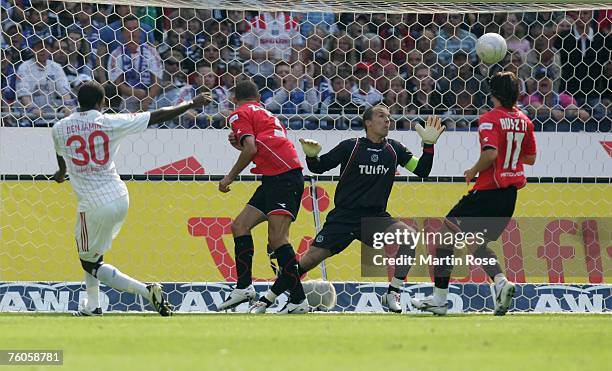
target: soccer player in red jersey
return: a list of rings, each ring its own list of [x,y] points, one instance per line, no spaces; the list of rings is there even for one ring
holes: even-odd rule
[[[268,246],[277,260],[280,270],[279,279],[298,292],[297,296],[287,303],[286,310],[290,313],[306,313],[309,309],[300,280],[295,252],[289,241],[289,229],[292,222],[296,219],[300,206],[304,185],[301,163],[293,143],[289,140],[285,129],[276,117],[259,104],[260,97],[257,86],[249,80],[237,83],[234,89],[234,102],[237,108],[229,117],[228,121],[231,126],[230,143],[242,153],[228,174],[219,182],[219,190],[225,193],[230,191],[230,185],[243,169],[252,162],[257,166],[251,172],[262,175],[262,183],[257,189],[248,203],[232,224],[232,233],[234,238],[237,279],[236,287],[217,310],[227,310],[245,302],[255,302],[256,293],[252,285],[252,265],[254,246],[250,230],[264,221],[268,221]],[[275,301],[264,296],[255,303],[256,309],[250,312],[261,313]]]
[[[536,158],[536,144],[533,125],[529,118],[515,106],[520,92],[519,81],[513,72],[498,72],[490,79],[490,87],[494,108],[479,118],[479,132],[481,155],[476,164],[464,172],[465,177],[468,184],[478,175],[475,185],[450,211],[445,220],[446,232],[480,232],[484,234],[484,243],[470,248],[470,255],[495,263],[481,266],[493,281],[491,286],[494,302],[495,315],[504,315],[507,311],[515,290],[515,285],[507,280],[498,262],[494,252],[487,246],[487,242],[497,240],[507,225],[515,210],[517,191],[527,184],[523,165],[534,165]],[[410,300],[415,308],[441,315],[446,314],[448,306],[447,297],[452,264],[454,245],[437,246],[436,256],[441,263],[434,266],[435,284],[433,296]]]

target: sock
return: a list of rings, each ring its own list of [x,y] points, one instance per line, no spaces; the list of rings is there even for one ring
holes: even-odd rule
[[[446,264],[446,260],[441,260],[445,263],[434,266],[434,280],[436,288],[444,289],[448,289],[450,278],[452,272],[453,266],[452,264]],[[440,247],[436,249],[436,257],[442,259],[453,256],[453,249],[446,247]]]
[[[279,295],[283,292],[288,289],[290,290],[290,302],[296,304],[302,302],[305,298],[304,291],[300,279],[300,271],[294,250],[290,244],[286,244],[276,249],[275,253],[281,272],[271,290],[274,294]]]
[[[270,300],[264,296],[262,297],[260,297],[259,302],[264,302],[269,308],[273,303],[274,302]]]
[[[264,296],[266,299],[272,303],[275,301],[278,295],[277,295],[273,292],[270,290],[268,290]]]
[[[100,307],[99,300],[99,287],[100,281],[93,276],[87,272],[85,272],[85,280],[87,296],[87,309],[95,309]]]
[[[237,283],[236,288],[243,289],[252,284],[252,264],[254,252],[254,243],[251,235],[245,235],[234,238],[235,248],[235,255],[237,278]]]
[[[400,288],[403,284],[403,280],[399,278],[395,277],[393,277],[390,282],[389,285],[387,293],[394,292],[400,292]]]
[[[499,286],[500,285],[506,281],[508,281],[503,273],[500,273],[496,275],[493,278],[494,283]]]
[[[280,280],[278,277],[271,288],[272,293],[273,293],[278,296],[288,290],[287,283],[288,285],[287,280]],[[302,268],[299,264],[299,261],[298,263],[298,273],[299,277],[300,277],[306,273],[308,272]],[[290,297],[295,296],[295,295],[299,296],[299,292],[294,294],[291,290],[290,292]]]
[[[503,274],[501,267],[497,259],[495,252],[486,245],[483,245],[476,249],[474,253],[474,257],[478,258],[489,259],[493,258],[497,261],[495,265],[483,265],[481,266],[483,269],[492,280],[499,274]]]
[[[433,302],[437,305],[442,305],[446,303],[447,301],[448,292],[448,288],[444,289],[438,288],[439,287],[434,287],[433,294]]]
[[[397,251],[395,257],[397,261],[403,260],[408,257],[413,258],[415,257],[416,250],[409,245],[400,244]],[[405,264],[395,265],[394,277],[399,279],[403,282],[407,276],[410,270],[411,265]]]
[[[150,300],[150,295],[145,284],[130,277],[122,273],[115,267],[105,263],[99,267],[97,271],[97,278],[103,283],[118,290],[140,295]]]

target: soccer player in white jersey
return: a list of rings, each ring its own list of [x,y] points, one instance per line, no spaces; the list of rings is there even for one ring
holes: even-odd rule
[[[129,204],[128,189],[117,172],[114,161],[121,140],[128,135],[142,132],[150,125],[173,119],[190,109],[208,104],[211,100],[210,95],[206,93],[196,96],[192,101],[150,112],[123,114],[104,114],[100,112],[106,100],[103,87],[95,81],[83,83],[78,92],[79,110],[53,125],[52,133],[59,169],[54,175],[54,180],[59,183],[64,182],[67,170],[70,176],[70,181],[78,199],[77,218],[75,229],[75,236],[80,260],[85,273],[87,299],[75,316],[97,316],[102,314],[99,302],[99,286],[100,282],[117,290],[137,294],[149,300],[162,316],[172,315],[171,307],[163,297],[161,284],[157,283],[147,285],[128,276],[103,260],[104,253],[110,249],[113,240],[118,234],[127,214]]]

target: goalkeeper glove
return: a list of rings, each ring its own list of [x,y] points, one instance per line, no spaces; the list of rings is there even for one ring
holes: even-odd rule
[[[299,139],[301,146],[302,144],[303,151],[306,155],[308,157],[317,157],[317,156],[320,152],[322,148],[322,147],[317,141],[310,139]]]
[[[435,144],[440,136],[444,131],[447,128],[441,124],[441,118],[437,116],[429,116],[427,119],[424,127],[419,124],[416,125],[415,128],[417,132],[422,139],[425,144]]]

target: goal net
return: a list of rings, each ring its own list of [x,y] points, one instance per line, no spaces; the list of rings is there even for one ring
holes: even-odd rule
[[[76,108],[76,91],[83,82],[95,79],[104,85],[110,112],[153,110],[185,101],[202,91],[211,91],[213,103],[124,140],[115,165],[129,187],[131,202],[128,218],[105,260],[140,281],[162,282],[172,304],[181,312],[211,311],[223,300],[236,280],[231,224],[259,184],[247,169],[226,195],[217,191],[217,182],[230,168],[239,154],[227,143],[227,117],[233,108],[229,91],[238,80],[251,79],[260,89],[262,105],[281,119],[294,143],[300,138],[317,139],[327,152],[343,139],[363,136],[362,112],[372,104],[385,103],[394,117],[390,135],[421,156],[421,142],[413,127],[430,114],[441,115],[447,128],[437,145],[431,177],[423,180],[399,168],[388,212],[425,231],[436,231],[446,213],[468,191],[462,174],[478,159],[477,117],[489,108],[487,78],[501,69],[515,72],[521,80],[520,108],[531,117],[537,130],[538,161],[525,171],[530,184],[520,192],[515,216],[499,240],[492,244],[509,279],[520,284],[511,311],[606,312],[612,310],[612,221],[611,46],[612,9],[607,3],[475,2],[452,3],[387,1],[142,1],[99,3],[9,0],[2,2],[0,168],[0,311],[75,311],[85,292],[73,235],[77,204],[69,183],[57,184],[50,179],[57,166],[49,127]],[[356,242],[303,279],[333,281],[338,300],[333,311],[384,311],[379,298],[386,291],[387,275],[364,276],[362,249]],[[299,254],[305,253],[332,206],[338,173],[336,169],[323,176],[307,175],[299,216],[291,229],[291,243]],[[493,305],[486,275],[479,267],[456,267],[449,295],[453,312],[491,312]],[[500,64],[483,65],[475,54],[475,40],[488,31],[502,34],[510,50]],[[266,252],[266,225],[255,228],[254,278],[258,292],[264,292],[274,277]],[[425,263],[412,269],[403,288],[403,308],[412,313],[408,298],[432,293],[430,269]],[[140,311],[153,309],[140,297],[102,287],[104,311]],[[431,253],[432,245],[418,245],[417,257]]]

